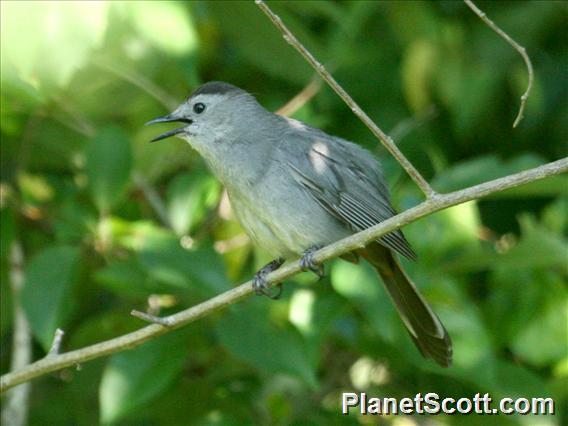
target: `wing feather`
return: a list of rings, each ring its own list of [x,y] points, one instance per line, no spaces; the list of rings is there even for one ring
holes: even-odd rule
[[[358,166],[352,167],[348,164],[342,164],[319,151],[315,151],[326,163],[326,167],[331,173],[325,176],[320,175],[318,181],[311,177],[294,164],[288,164],[296,181],[305,188],[322,207],[356,232],[369,228],[395,215],[396,213],[385,196],[386,188],[380,181],[373,186],[368,176],[364,175],[362,171]],[[381,237],[378,242],[385,246],[394,250],[411,259],[415,260],[416,256],[401,231],[395,231]]]

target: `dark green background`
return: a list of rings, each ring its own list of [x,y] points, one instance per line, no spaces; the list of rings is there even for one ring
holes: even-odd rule
[[[210,80],[225,80],[252,92],[267,109],[276,110],[308,84],[315,74],[252,2],[2,2],[1,185],[1,344],[2,373],[8,369],[12,343],[13,300],[8,284],[10,246],[17,240],[24,252],[25,287],[20,296],[34,335],[33,357],[43,357],[57,326],[65,329],[64,351],[112,338],[144,325],[128,312],[147,307],[149,295],[164,315],[191,306],[247,279],[268,259],[251,246],[221,200],[222,190],[197,154],[179,139],[147,144],[164,128],[144,127],[145,122],[169,111],[200,84]],[[317,284],[313,275],[303,274],[286,283],[284,297],[275,302],[255,297],[141,347],[34,380],[30,405],[30,424],[87,425],[100,423],[160,425],[213,424],[355,424],[369,420],[339,416],[341,391],[363,391],[376,396],[411,397],[418,392],[435,392],[456,398],[489,392],[492,397],[555,397],[559,415],[538,419],[515,416],[458,416],[414,417],[417,423],[446,424],[563,424],[568,386],[566,267],[566,177],[561,175],[434,214],[404,229],[420,259],[406,268],[445,323],[455,343],[455,366],[445,370],[419,357],[378,280],[366,265],[356,266],[338,260],[327,265],[328,277]],[[535,70],[535,83],[522,123],[511,129],[528,78],[522,58],[460,2],[302,2],[269,2],[304,44],[332,71],[339,82],[396,143],[439,192],[451,191],[565,157],[568,114],[567,2],[478,2],[480,8],[529,51]],[[423,199],[414,184],[337,96],[326,85],[294,117],[367,147],[379,156],[391,186],[394,204],[402,211]],[[161,219],[144,193],[154,189],[165,208]]]

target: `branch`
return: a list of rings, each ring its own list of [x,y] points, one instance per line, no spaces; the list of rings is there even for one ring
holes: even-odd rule
[[[562,159],[545,165],[448,194],[437,195],[419,173],[396,147],[391,138],[379,129],[324,68],[284,25],[280,19],[260,0],[255,1],[282,32],[286,40],[295,47],[326,82],[333,88],[352,110],[383,143],[427,196],[426,201],[373,227],[327,246],[314,253],[314,261],[320,263],[361,247],[385,234],[440,210],[494,193],[568,171],[568,158]],[[61,354],[54,354],[18,370],[4,375],[0,379],[0,392],[32,379],[60,369],[137,346],[148,340],[195,321],[253,294],[252,280],[241,285],[193,307],[164,318],[157,318],[142,315],[145,319],[158,322],[122,336],[81,349]],[[266,276],[269,286],[273,286],[302,271],[301,262],[295,261]],[[169,103],[168,99],[161,98],[162,103]]]
[[[421,113],[402,120],[393,127],[389,133],[394,141],[398,144],[409,134],[419,127],[435,119],[439,115],[439,111],[433,103],[427,107],[425,111]]]
[[[32,356],[31,337],[31,331],[26,317],[20,302],[20,294],[24,284],[24,278],[23,265],[24,259],[22,245],[17,241],[12,244],[10,252],[10,287],[12,294],[14,309],[14,325],[13,340],[10,371],[20,371],[29,365]],[[29,395],[31,388],[31,384],[27,383],[13,390],[7,395],[6,402],[3,408],[1,417],[3,425],[18,426],[25,425],[27,422],[29,402]]]
[[[290,30],[285,26],[280,17],[275,14],[262,0],[254,0],[258,6],[270,19],[273,23],[282,33],[285,40],[295,48],[314,69],[342,99],[350,108],[355,115],[361,120],[382,143],[388,151],[392,154],[423,192],[427,198],[434,197],[436,194],[434,190],[411,163],[398,148],[390,137],[377,126],[342,87],[337,82],[321,63],[317,61],[313,55],[301,44]]]
[[[481,20],[500,36],[516,50],[517,50],[522,57],[526,65],[528,73],[528,84],[526,89],[521,98],[521,102],[517,116],[513,124],[513,128],[516,128],[524,116],[525,105],[533,85],[534,75],[532,64],[530,59],[526,52],[526,49],[520,45],[501,29],[490,19],[486,15],[483,11],[478,8],[471,0],[464,0],[467,6],[475,13],[479,16]]]
[[[275,113],[287,117],[291,116],[301,108],[308,102],[318,93],[321,88],[321,80],[315,77],[303,90],[291,99],[284,105],[278,109]]]
[[[157,190],[151,185],[143,175],[138,172],[134,172],[132,176],[134,182],[136,186],[142,193],[152,208],[159,218],[163,225],[170,229],[173,229],[169,217],[166,206],[165,205]]]
[[[42,359],[17,371],[6,374],[0,378],[0,392],[48,373],[137,346],[148,340],[205,317],[252,294],[252,280],[197,305],[173,315],[160,319],[166,325],[152,324],[134,332],[84,348]],[[560,174],[568,171],[568,157],[548,164],[451,193],[433,196],[416,206],[375,226],[329,245],[314,253],[314,261],[320,263],[362,247],[385,234],[440,210],[475,199],[551,176]],[[267,275],[267,281],[271,287],[302,271],[300,261],[294,261]]]
[[[145,77],[137,73],[117,65],[101,59],[93,59],[92,63],[96,66],[109,72],[125,80],[138,87],[147,93],[168,109],[173,110],[180,104],[166,92]]]
[[[63,342],[64,332],[62,329],[58,328],[55,331],[54,336],[51,347],[46,356],[49,357],[58,355],[60,353],[62,342]]]

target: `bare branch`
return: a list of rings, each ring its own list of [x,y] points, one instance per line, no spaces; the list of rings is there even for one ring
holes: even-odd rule
[[[391,153],[419,187],[427,198],[434,197],[436,193],[418,171],[397,147],[391,138],[377,126],[342,87],[337,82],[321,63],[301,44],[290,30],[285,25],[279,16],[278,16],[261,0],[254,0],[259,7],[270,19],[273,23],[282,33],[285,40],[297,50],[314,69],[342,99],[350,108],[355,115],[359,118],[384,145],[387,150]]]
[[[419,127],[433,120],[438,116],[439,112],[435,105],[431,104],[421,113],[402,120],[393,127],[389,133],[394,141],[398,144],[400,144],[401,140],[411,133]]]
[[[144,196],[159,218],[162,223],[168,228],[172,229],[171,222],[168,215],[167,210],[164,203],[162,199],[156,190],[147,180],[144,176],[137,172],[133,173],[133,180],[137,188],[142,192]]]
[[[109,62],[99,59],[91,61],[93,64],[125,80],[138,87],[147,93],[168,109],[172,110],[176,108],[179,104],[176,100],[154,83],[143,76],[139,74]]]
[[[494,193],[568,171],[568,159],[566,158],[519,173],[508,176],[448,194],[436,194],[419,173],[393,143],[392,139],[379,129],[326,70],[295,37],[275,14],[260,0],[255,1],[283,34],[285,39],[296,48],[325,81],[331,86],[353,111],[381,141],[409,174],[426,195],[426,201],[373,227],[331,244],[315,252],[313,256],[314,261],[320,263],[362,247],[385,234],[440,210]],[[0,379],[0,392],[48,373],[137,346],[148,340],[195,321],[211,314],[252,294],[252,280],[193,307],[167,317],[162,318],[136,311],[132,314],[153,324],[128,334],[84,348],[66,353],[46,357],[30,365],[4,375]],[[268,286],[273,286],[302,271],[300,261],[288,264],[266,276]],[[531,82],[532,84],[532,67],[529,66]],[[162,103],[170,103],[168,99],[162,99]],[[525,99],[530,89],[529,84]]]
[[[291,116],[301,108],[308,102],[318,93],[321,88],[322,83],[319,78],[314,78],[304,89],[290,100],[284,105],[274,113],[284,116]]]
[[[10,251],[10,287],[12,294],[14,309],[14,327],[11,362],[10,371],[20,371],[26,367],[31,362],[31,331],[26,317],[20,302],[19,297],[24,284],[24,276],[23,267],[24,257],[22,248],[20,243],[17,241],[12,244]],[[3,425],[20,426],[27,424],[29,401],[29,395],[31,388],[31,383],[26,383],[14,389],[7,395],[5,404],[3,408],[1,417]]]
[[[51,347],[49,351],[46,356],[49,357],[55,356],[59,354],[60,352],[61,347],[64,335],[65,334],[63,330],[59,328],[57,328],[54,334],[54,336]]]
[[[534,75],[532,64],[530,59],[526,52],[526,49],[514,40],[505,32],[501,29],[481,10],[470,0],[463,0],[472,11],[478,15],[480,19],[516,50],[517,50],[522,57],[526,65],[528,73],[528,84],[526,89],[521,98],[521,102],[517,116],[513,124],[513,128],[516,128],[524,116],[524,111],[526,103],[533,85]]]
[[[4,375],[0,379],[0,392],[32,379],[63,368],[104,356],[137,346],[148,340],[205,317],[252,294],[252,280],[195,306],[168,317],[158,319],[162,323],[167,324],[167,327],[159,324],[152,324],[134,332],[84,348],[40,360],[21,369]],[[437,195],[428,199],[420,204],[375,226],[329,245],[314,253],[314,261],[320,263],[362,247],[385,234],[440,210],[475,199],[551,176],[568,172],[568,157],[535,168],[451,193]],[[294,261],[267,275],[267,281],[271,287],[302,271],[300,261]],[[155,318],[147,318],[143,319],[155,322]]]
[[[132,310],[131,315],[149,323],[158,324],[167,327],[173,325],[171,322],[170,317],[161,317],[143,312],[136,310]]]

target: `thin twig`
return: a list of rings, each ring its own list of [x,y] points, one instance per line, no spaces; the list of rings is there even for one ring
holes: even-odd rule
[[[49,351],[46,356],[49,357],[55,356],[59,354],[61,349],[61,347],[63,340],[64,334],[65,334],[63,330],[59,328],[57,328],[54,334],[54,336],[51,347]]]
[[[161,325],[165,327],[168,327],[172,325],[171,321],[171,317],[161,317],[144,312],[136,310],[132,310],[131,315],[140,319],[147,322]]]
[[[320,90],[322,85],[322,81],[318,78],[314,78],[303,90],[291,99],[284,105],[278,109],[275,113],[287,117],[291,116],[301,108],[315,96]]]
[[[99,59],[93,59],[92,63],[100,68],[112,73],[138,87],[150,95],[164,106],[170,110],[175,109],[179,104],[176,100],[154,83],[141,75],[125,68],[118,66],[114,63],[112,63]]]
[[[278,16],[261,0],[254,0],[258,6],[270,19],[277,28],[281,31],[286,42],[293,46],[315,70],[343,100],[351,109],[354,114],[360,119],[383,144],[385,147],[396,159],[420,188],[427,198],[434,197],[436,194],[433,189],[412,164],[397,147],[391,138],[377,126],[342,87],[337,82],[321,63],[301,44],[290,30],[285,25],[279,16]]]
[[[20,294],[24,284],[24,279],[23,264],[24,260],[23,251],[20,243],[17,241],[12,244],[10,252],[10,286],[12,294],[14,310],[14,328],[10,372],[20,371],[28,366],[31,360],[31,331],[26,317],[20,302]],[[31,388],[31,383],[26,383],[14,389],[7,395],[5,404],[2,411],[2,425],[21,426],[27,424],[29,401],[29,395]]]
[[[171,221],[170,220],[165,205],[156,189],[148,182],[146,178],[139,173],[134,172],[133,176],[133,180],[136,186],[144,195],[144,196],[160,219],[163,224],[168,228],[172,229]]]
[[[465,4],[475,13],[478,15],[481,20],[516,50],[517,50],[522,57],[526,65],[528,73],[528,82],[527,87],[521,98],[521,102],[517,116],[513,124],[513,128],[516,128],[524,116],[524,111],[526,103],[533,85],[534,75],[532,64],[525,48],[519,44],[500,28],[480,9],[470,0],[464,0]]]
[[[52,357],[45,358],[16,371],[6,374],[0,378],[0,392],[32,379],[60,369],[114,353],[137,346],[148,340],[207,316],[254,293],[251,280],[241,285],[195,306],[165,318],[161,318],[160,322],[168,324],[167,328],[160,324],[152,324],[133,332],[87,347]],[[317,264],[362,247],[385,234],[440,210],[475,199],[551,176],[568,172],[568,157],[535,168],[447,194],[440,194],[426,200],[420,204],[373,227],[326,246],[314,253],[313,259]],[[299,261],[294,261],[267,275],[266,279],[269,286],[273,286],[302,271],[302,267]]]
[[[427,107],[425,111],[419,114],[404,119],[395,125],[389,133],[392,139],[398,144],[407,136],[421,126],[436,118],[439,112],[435,105],[432,104]]]
[[[67,117],[59,117],[56,113],[52,116],[58,121],[69,128],[86,137],[91,138],[96,134],[96,127],[93,123],[70,103],[59,95],[55,95],[53,99],[55,103]]]

